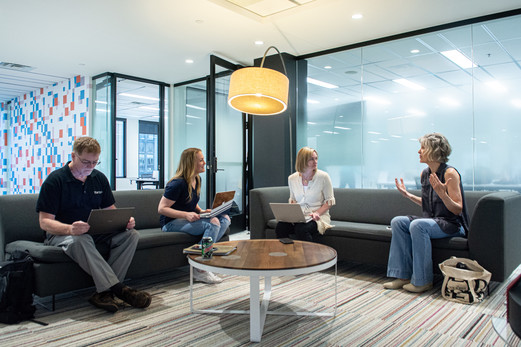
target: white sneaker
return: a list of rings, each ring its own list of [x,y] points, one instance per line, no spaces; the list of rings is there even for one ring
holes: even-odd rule
[[[216,275],[211,272],[209,272],[197,269],[194,268],[193,277],[195,281],[204,282],[202,283],[212,284],[221,283],[222,281],[223,280]]]

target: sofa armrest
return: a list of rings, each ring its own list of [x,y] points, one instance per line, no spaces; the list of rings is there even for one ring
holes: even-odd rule
[[[468,237],[469,252],[469,256],[473,259],[477,261],[485,268],[492,273],[492,280],[497,281],[504,281],[521,263],[521,225],[519,217],[521,210],[521,194],[514,192],[496,192],[483,196],[477,203],[470,225],[470,229]]]
[[[288,202],[289,196],[289,188],[285,185],[280,187],[270,187],[253,189],[249,191],[249,214],[250,236],[251,239],[262,239],[266,238],[266,230],[268,221],[274,218],[274,216],[269,205],[270,202]]]
[[[5,247],[11,242],[19,240],[25,240],[39,242],[43,242],[45,238],[45,232],[40,229],[38,214],[35,210],[38,194],[17,194],[13,195],[4,195],[0,196],[0,260],[4,260],[5,254]]]

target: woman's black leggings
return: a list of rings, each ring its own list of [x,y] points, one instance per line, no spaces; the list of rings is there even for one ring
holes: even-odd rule
[[[307,223],[296,223],[278,222],[275,230],[277,238],[288,238],[290,234],[295,234],[297,239],[298,240],[316,242],[318,234],[317,224],[315,221],[311,221]]]

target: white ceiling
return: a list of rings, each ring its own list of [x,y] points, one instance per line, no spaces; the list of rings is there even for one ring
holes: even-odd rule
[[[181,82],[209,75],[209,55],[214,54],[236,63],[251,65],[254,59],[262,56],[268,46],[273,45],[280,50],[297,56],[351,44],[480,16],[521,8],[521,0],[367,0],[361,1],[333,0],[162,0],[0,0],[0,61],[34,67],[30,72],[18,71],[0,68],[0,101],[5,101],[78,74],[92,76],[109,71],[170,83]],[[361,13],[364,18],[356,20],[351,18],[354,13]],[[250,9],[240,9],[232,3],[242,3]],[[262,40],[265,45],[255,46],[254,40]],[[257,15],[249,10],[259,10],[264,16]],[[186,64],[185,59],[193,59],[193,64]],[[270,15],[265,14],[273,9],[277,13]],[[304,3],[301,7],[294,3]]]

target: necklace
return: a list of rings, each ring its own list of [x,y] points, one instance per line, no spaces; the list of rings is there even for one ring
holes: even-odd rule
[[[303,178],[304,183],[307,183],[312,180],[313,176],[314,176],[314,172],[312,172],[311,175],[307,176],[309,177],[304,176],[304,174],[301,174],[302,180]]]

